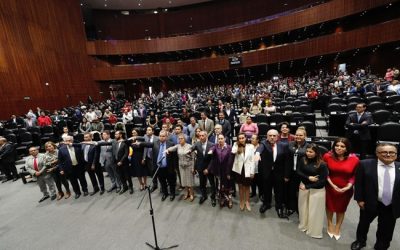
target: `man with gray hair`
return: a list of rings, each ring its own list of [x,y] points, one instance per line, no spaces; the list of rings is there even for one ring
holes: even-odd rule
[[[278,131],[274,129],[270,129],[267,133],[267,138],[261,142],[256,152],[255,160],[260,162],[258,166],[260,175],[264,186],[264,199],[263,204],[260,208],[260,213],[263,213],[271,207],[272,193],[272,189],[274,190],[275,202],[275,208],[279,218],[287,218],[287,214],[285,210],[284,197],[284,185],[285,181],[288,181],[288,175],[290,172],[290,166],[288,145],[280,142],[278,142]]]
[[[396,162],[397,156],[397,147],[392,144],[385,143],[377,145],[376,152],[377,159],[368,159],[360,161],[359,167],[357,168],[354,198],[357,202],[360,208],[360,216],[356,236],[356,240],[351,245],[351,250],[359,250],[366,246],[366,242],[370,224],[378,216],[378,223],[376,237],[376,242],[374,248],[379,250],[388,249],[393,236],[396,221],[400,216],[400,162]]]
[[[39,203],[51,197],[51,201],[56,199],[56,193],[55,188],[54,181],[51,174],[46,171],[45,161],[44,154],[40,153],[39,152],[38,148],[34,147],[30,147],[29,152],[30,156],[27,157],[25,161],[25,168],[32,176],[34,180],[35,178],[40,189],[44,196],[39,200]],[[50,191],[50,197],[48,191],[47,186]]]

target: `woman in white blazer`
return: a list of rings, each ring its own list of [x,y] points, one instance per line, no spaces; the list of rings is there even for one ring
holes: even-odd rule
[[[243,212],[246,206],[247,211],[251,211],[249,200],[250,196],[250,188],[252,180],[254,177],[255,166],[253,157],[255,152],[255,147],[251,144],[246,144],[246,135],[243,133],[238,133],[238,141],[234,144],[232,148],[232,152],[235,156],[232,170],[239,187],[240,203],[240,208]]]

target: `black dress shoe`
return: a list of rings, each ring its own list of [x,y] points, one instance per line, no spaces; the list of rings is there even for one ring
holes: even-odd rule
[[[359,250],[365,247],[366,245],[366,243],[365,242],[355,241],[351,244],[351,250]]]
[[[129,193],[132,194],[134,193],[134,191],[132,187],[129,188]]]
[[[118,188],[114,186],[115,187],[112,187],[106,191],[109,193]]]
[[[120,188],[116,188],[116,193],[118,193],[122,190]]]
[[[99,189],[95,189],[91,194],[90,192],[90,196],[91,196],[95,195],[98,191],[99,193]]]
[[[287,216],[289,216],[295,213],[297,211],[289,209],[288,211],[287,209]]]
[[[101,195],[103,195],[105,191],[105,189],[101,189],[100,194]]]
[[[17,181],[19,177],[15,177],[14,179],[13,177],[13,182]]]
[[[46,195],[42,197],[38,202],[40,203],[49,198],[51,197],[48,195]]]
[[[260,207],[259,211],[260,213],[264,213],[269,209],[272,207],[269,205],[264,204]]]
[[[150,191],[151,193],[155,191],[158,187],[157,186],[153,186]]]
[[[165,200],[168,196],[168,194],[164,194],[162,197],[161,201],[165,201]]]
[[[277,210],[277,214],[279,218],[288,218],[286,214],[285,214],[283,209],[277,209],[276,212]]]
[[[82,194],[75,194],[75,199],[78,199],[81,195]]]
[[[2,183],[4,183],[10,180],[12,180],[12,178],[8,178],[2,181]]]
[[[208,197],[204,196],[202,196],[199,201],[199,204],[203,204],[205,200],[207,200]]]
[[[175,198],[175,194],[171,194],[170,199],[170,201],[173,201]]]
[[[119,193],[120,195],[124,193],[129,189],[127,188],[123,188]]]
[[[216,200],[214,199],[211,200],[212,207],[215,207],[216,205]]]
[[[83,196],[88,196],[89,194],[86,190],[83,194]]]
[[[51,199],[52,201],[56,199],[57,197],[58,196],[54,195],[50,197],[52,198]]]

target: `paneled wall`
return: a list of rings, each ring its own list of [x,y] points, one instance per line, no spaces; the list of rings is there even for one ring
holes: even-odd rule
[[[7,119],[12,114],[24,114],[30,108],[34,109],[38,106],[45,109],[53,109],[77,104],[80,100],[85,101],[90,94],[95,101],[100,98],[100,85],[92,80],[90,72],[89,58],[86,52],[86,39],[82,22],[79,0],[0,0],[0,99],[0,119]]]
[[[114,39],[121,40],[142,39],[149,36],[154,37],[160,37],[169,36],[175,34],[191,33],[209,29],[227,26],[268,16],[302,6],[317,2],[317,0],[287,0],[283,1],[269,0],[218,0],[195,6],[189,6],[185,7],[181,10],[165,12],[160,11],[157,15],[131,12],[129,16],[121,15],[120,11],[100,10],[93,10],[92,14],[93,18],[92,22],[96,27],[97,31],[98,39]]]
[[[391,21],[347,32],[339,33],[316,38],[300,42],[242,54],[242,67],[249,67],[258,65],[269,64],[328,54],[365,47],[396,41],[400,41],[400,19],[396,19]],[[219,56],[221,57],[201,59],[181,62],[174,62],[143,65],[132,65],[92,68],[93,79],[100,80],[135,79],[141,78],[169,76],[172,75],[182,75],[225,70],[229,70],[228,60],[228,56]]]
[[[275,19],[241,27],[206,33],[192,35],[164,38],[145,40],[144,39],[119,41],[117,40],[91,41],[87,43],[87,50],[89,55],[113,55],[126,54],[149,53],[154,53],[198,48],[215,46],[263,37],[285,32],[323,22],[336,19],[364,11],[391,2],[390,0],[333,0],[323,4],[285,16]]]

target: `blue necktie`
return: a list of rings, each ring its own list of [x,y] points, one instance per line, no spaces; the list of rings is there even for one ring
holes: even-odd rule
[[[161,143],[160,146],[159,152],[158,154],[157,163],[160,167],[161,168],[166,167],[166,157],[162,157],[164,156],[165,147],[165,143]]]
[[[392,198],[390,181],[389,166],[385,165],[384,168],[385,168],[384,175],[383,186],[382,199],[382,203],[386,206],[390,205],[392,201],[391,202]]]

